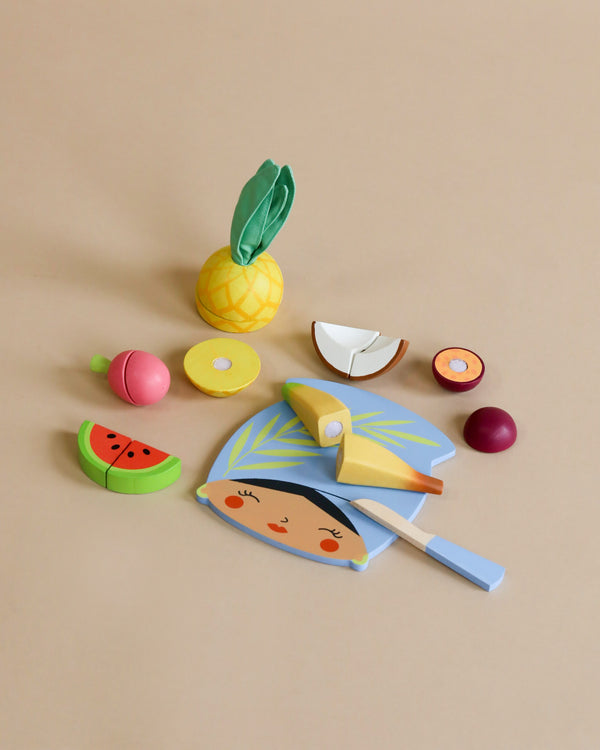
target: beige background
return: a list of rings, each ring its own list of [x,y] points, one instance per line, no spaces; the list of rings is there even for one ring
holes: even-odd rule
[[[599,745],[598,401],[599,15],[597,2],[323,2],[126,2],[5,2],[0,5],[1,130],[0,207],[3,419],[0,578],[1,747],[5,750],[400,748],[587,750]],[[489,595],[399,540],[360,574],[290,556],[233,529],[195,501],[194,494],[227,437],[252,414],[279,399],[281,383],[290,376],[330,377],[312,350],[308,329],[313,319],[377,329],[412,341],[400,366],[363,387],[402,403],[440,427],[456,443],[456,457],[435,470],[445,482],[445,495],[427,500],[418,524],[507,566],[505,582]],[[193,388],[182,374],[183,352],[216,333],[195,312],[192,287],[206,256],[228,242],[230,219],[241,187],[266,157],[293,165],[298,197],[288,223],[271,248],[286,277],[284,304],[269,327],[243,337],[262,357],[262,375],[248,390],[230,399],[211,399]],[[157,495],[127,497],[100,490],[77,467],[75,433],[84,418],[113,426],[183,458],[181,481]],[[172,392],[158,405],[138,409],[121,402],[87,366],[92,353],[113,356],[128,347],[152,351],[172,368]],[[483,405],[503,406],[518,421],[519,442],[505,454],[481,455],[464,444],[461,428],[468,413]],[[488,368],[482,384],[469,394],[453,395],[435,384],[428,366],[436,350],[455,344],[479,351]]]

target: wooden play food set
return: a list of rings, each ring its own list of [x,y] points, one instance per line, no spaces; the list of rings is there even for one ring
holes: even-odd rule
[[[116,356],[112,361],[100,355],[93,355],[90,365],[90,369],[95,372],[106,373],[110,387],[121,398],[131,404],[138,405],[147,405],[155,403],[164,397],[170,388],[170,373],[165,364],[153,354],[137,350],[127,350]]]
[[[462,392],[470,390],[477,386],[482,380],[485,370],[485,366],[482,359],[471,350],[455,347],[440,350],[434,357],[432,363],[433,374],[438,383],[447,389],[456,392]]]
[[[321,361],[330,369],[340,376],[353,380],[365,380],[385,373],[397,364],[406,352],[409,342],[403,339],[384,336],[377,331],[355,328],[313,320],[311,331],[314,348]]]
[[[260,373],[260,360],[254,349],[245,343],[234,339],[222,338],[214,338],[202,342],[189,349],[184,358],[184,369],[188,378],[197,388],[205,393],[214,397],[227,397],[238,393],[252,383]]]
[[[82,423],[77,438],[79,462],[85,474],[96,483],[115,492],[131,494],[141,494],[160,490],[172,484],[179,478],[181,471],[181,463],[180,459],[110,429],[87,420]]]
[[[433,467],[456,454],[453,443],[428,421],[391,400],[349,385],[309,378],[288,379],[282,387],[283,400],[259,411],[233,433],[214,461],[206,481],[196,492],[196,499],[233,526],[270,545],[315,561],[362,570],[399,536],[489,592],[495,588],[505,575],[502,567],[412,524],[427,495],[441,495],[444,482],[430,475]],[[242,190],[231,221],[230,244],[209,256],[199,274],[195,296],[198,312],[211,326],[234,334],[259,330],[273,318],[282,299],[283,279],[277,263],[266,251],[288,217],[294,200],[295,184],[291,169],[267,159]],[[79,464],[93,482],[116,493],[139,494],[160,490],[174,483],[181,476],[181,459],[86,419],[77,435]],[[384,336],[376,331],[313,320],[310,336],[319,359],[336,375],[348,381],[369,379],[390,371],[407,352],[408,340]],[[212,338],[191,346],[184,356],[183,369],[190,382],[204,394],[221,398],[240,393],[258,378],[261,368],[260,357],[251,346],[233,338]],[[111,360],[96,354],[90,364],[92,371],[106,373],[112,390],[123,400],[134,405],[153,404],[165,396],[171,383],[167,365],[150,353],[128,349]],[[516,440],[516,427],[508,412],[487,406],[472,413],[464,427],[465,441],[478,451],[495,452],[507,449]],[[437,352],[431,364],[434,377],[446,390],[468,392],[481,381],[486,366],[472,350],[454,347]]]
[[[278,264],[266,250],[287,219],[294,200],[295,186],[292,172],[289,166],[280,167],[271,160],[266,160],[243,188],[234,212],[230,235],[230,245],[222,248],[209,257],[202,268],[196,286],[195,300],[198,311],[204,320],[219,330],[238,333],[259,330],[274,317],[281,302],[283,291],[283,279]]]

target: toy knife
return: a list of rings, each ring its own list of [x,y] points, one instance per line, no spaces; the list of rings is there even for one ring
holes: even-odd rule
[[[381,503],[370,499],[359,499],[350,502],[353,506],[373,520],[381,524],[432,557],[487,591],[495,589],[503,579],[505,569],[501,566],[440,537],[423,531],[402,516]]]

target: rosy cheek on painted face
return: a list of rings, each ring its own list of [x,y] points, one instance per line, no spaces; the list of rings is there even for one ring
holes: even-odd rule
[[[331,553],[337,551],[339,548],[339,544],[336,540],[332,539],[325,539],[320,542],[320,546],[325,552],[329,552]]]
[[[228,507],[233,509],[237,509],[243,506],[244,502],[242,498],[238,496],[233,495],[225,498],[224,502]]]

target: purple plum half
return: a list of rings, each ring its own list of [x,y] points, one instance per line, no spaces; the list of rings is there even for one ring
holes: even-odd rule
[[[464,437],[469,446],[481,452],[492,453],[504,451],[514,444],[517,436],[517,426],[509,413],[500,408],[488,406],[478,409],[469,416],[464,425]]]

